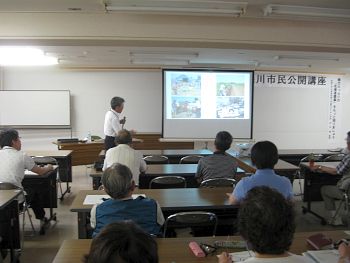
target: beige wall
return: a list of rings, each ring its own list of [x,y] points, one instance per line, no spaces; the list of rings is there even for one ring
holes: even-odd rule
[[[116,14],[88,14],[46,13],[2,13],[0,17],[0,45],[17,43],[44,45],[115,45],[179,47],[198,47],[259,49],[294,50],[329,52],[343,52],[350,53],[350,23],[330,23],[310,21],[300,21],[254,18],[189,17],[183,16],[120,15]]]

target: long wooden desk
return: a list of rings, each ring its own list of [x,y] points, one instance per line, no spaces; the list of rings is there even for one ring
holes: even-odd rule
[[[311,151],[311,150],[316,154],[322,154],[324,158],[329,156],[332,155],[339,154],[342,152],[332,152],[327,149],[326,149],[283,149],[278,151],[279,153],[279,158],[295,165],[299,165],[301,159],[309,155]]]
[[[20,247],[19,217],[18,212],[18,201],[14,200],[23,192],[21,190],[0,190],[0,235],[2,238],[2,249],[10,249],[11,262],[17,262],[21,254],[19,253],[15,254],[15,249]]]
[[[66,188],[66,189],[62,194],[60,198],[62,202],[65,194],[70,192],[71,187],[69,186],[69,182],[72,182],[72,150],[58,150],[56,151],[24,151],[27,155],[32,156],[47,156],[52,157],[56,159],[58,163],[58,170],[60,177],[61,181],[67,183]]]
[[[140,150],[144,157],[147,156],[165,156],[169,158],[169,163],[172,164],[179,164],[180,161],[182,157],[195,155],[199,155],[204,156],[213,154],[210,150],[200,149],[201,150],[187,149],[180,149],[178,150]],[[104,160],[105,156],[105,150],[102,150],[99,155],[102,160]]]
[[[154,178],[160,176],[174,175],[179,176],[183,176],[186,180],[187,188],[198,188],[199,185],[197,181],[194,177],[197,170],[197,164],[160,164],[156,165],[148,165],[146,173],[141,173],[139,177],[139,189],[148,189],[150,181]],[[97,190],[101,184],[101,178],[103,171],[97,171],[93,168],[90,173],[91,178],[92,176],[93,190]],[[244,174],[244,171],[238,167],[237,174]]]
[[[231,156],[234,159],[238,162],[238,167],[249,173],[254,173],[256,172],[256,168],[252,163],[250,156],[236,156],[236,152],[234,151],[229,151],[231,150],[227,151],[227,155]],[[289,163],[280,159],[279,159],[277,163],[274,168],[274,171],[278,172],[285,171],[297,171],[301,168],[297,166]]]
[[[53,212],[53,208],[57,208],[57,190],[56,183],[57,171],[57,167],[54,167],[54,169],[48,173],[44,175],[38,175],[32,172],[25,171],[25,176],[22,182],[23,189],[30,188],[38,189],[43,200],[44,208],[50,208],[50,216],[48,219],[47,224],[52,220],[56,221],[56,213]],[[40,234],[45,234],[44,226],[40,229]]]
[[[236,218],[239,206],[233,206],[229,204],[229,200],[226,193],[234,191],[232,188],[187,188],[183,189],[136,189],[133,194],[145,194],[147,197],[155,199],[161,207],[165,218],[170,215],[178,212],[193,211],[203,211],[214,212],[219,218],[219,223],[225,221],[225,225],[228,217],[232,223],[235,217]],[[92,232],[89,221],[89,215],[92,205],[83,205],[86,195],[102,195],[106,193],[101,190],[84,190],[79,192],[71,206],[69,211],[78,213],[78,232],[79,238],[90,238]]]
[[[101,151],[105,149],[104,145],[104,141],[94,141],[90,143],[86,142],[84,143],[80,142],[68,143],[63,143],[53,142],[53,144],[57,145],[59,150],[71,150],[73,151],[72,156],[72,164],[73,166],[78,165],[85,165],[92,164],[97,161],[100,161],[99,154]],[[136,139],[137,138],[133,139],[134,147],[136,149],[141,148],[137,146],[142,144],[142,140]]]
[[[320,219],[322,225],[326,224],[326,220],[322,217],[311,210],[311,201],[323,201],[320,191],[321,187],[325,185],[336,185],[339,180],[340,180],[342,176],[329,174],[319,170],[312,172],[308,162],[300,163],[300,167],[302,168],[302,173],[304,176],[304,190],[303,201],[307,203],[307,207],[302,206],[302,213],[310,213]],[[334,168],[340,163],[338,162],[315,162],[314,165],[319,167],[320,165],[329,167]]]
[[[189,242],[196,242],[199,244],[202,242],[206,244],[214,245],[214,242],[220,240],[227,240],[227,236],[215,237],[201,237],[179,238],[159,238],[155,239],[158,245],[159,263],[180,262],[194,263],[197,262],[213,262],[217,263],[218,260],[216,255],[219,255],[223,252],[228,250],[225,249],[218,249],[212,254],[204,258],[196,258],[189,247]],[[82,255],[89,253],[92,240],[84,240],[70,239],[64,241],[53,262],[54,263],[74,263],[81,262]],[[317,232],[303,232],[299,233],[295,233],[292,245],[289,252],[300,255],[308,250],[314,250],[314,248],[305,241],[309,236],[319,233]],[[349,238],[349,236],[342,231],[323,231],[324,236],[331,237],[333,241],[334,241],[344,238]],[[230,240],[244,240],[239,236],[230,236]],[[242,251],[242,249],[229,249],[229,253]]]

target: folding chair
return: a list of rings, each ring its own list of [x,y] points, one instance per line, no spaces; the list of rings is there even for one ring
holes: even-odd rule
[[[212,226],[213,228],[212,236],[215,237],[217,225],[218,225],[218,220],[217,216],[213,213],[205,212],[180,212],[182,213],[177,213],[169,216],[166,220],[164,226],[164,237],[166,237],[166,233],[169,226],[173,229],[175,228],[198,227],[205,227]],[[194,235],[195,237],[195,233],[193,231]]]
[[[168,164],[169,162],[169,161],[168,157],[164,156],[147,156],[143,158],[146,163],[149,164]]]
[[[46,156],[33,156],[32,158],[37,165],[40,165],[53,164],[58,166],[58,163],[56,159],[52,157]],[[59,173],[59,169],[57,169],[57,177],[56,179],[57,183],[59,186],[61,194],[60,200],[63,201],[64,197],[62,189],[60,176]]]
[[[331,155],[325,158],[324,161],[325,162],[340,161],[344,158],[345,154],[338,154],[334,155]]]
[[[186,156],[182,158],[181,157],[180,164],[198,164],[199,160],[204,157],[202,156],[198,156],[192,155],[194,156]]]
[[[235,187],[236,183],[236,181],[235,179],[223,178],[215,178],[213,179],[209,179],[201,182],[199,188],[218,188],[231,187]]]
[[[300,172],[301,171],[296,171],[294,174],[294,179],[298,178],[299,180],[300,193],[298,194],[293,194],[296,196],[301,196],[303,195],[302,188],[301,179],[303,178]],[[319,162],[322,161],[323,161],[323,155],[321,154],[315,154],[314,156],[314,160]],[[306,157],[302,158],[299,164],[300,167],[300,163],[303,162],[309,161],[309,156],[304,156]]]
[[[23,215],[22,224],[22,231],[21,246],[19,250],[20,252],[24,247],[24,227],[26,223],[25,219],[25,213],[27,212],[28,217],[31,224],[32,230],[32,234],[29,236],[33,237],[35,234],[34,226],[33,225],[29,211],[29,205],[28,205],[24,191],[22,187],[12,183],[6,182],[0,182],[0,190],[8,190],[15,189],[22,190],[23,199],[24,201],[22,210],[19,209],[21,215],[22,214]]]
[[[348,227],[350,227],[350,220],[349,215],[350,217],[349,204],[349,197],[350,185],[350,181],[346,189],[343,194],[343,197],[339,205],[333,218],[331,222],[332,225],[333,223],[333,222],[340,209],[340,208],[344,201],[345,202],[345,206],[344,208],[346,212],[347,210],[347,219]]]
[[[157,189],[176,188],[186,188],[187,185],[186,180],[184,177],[180,176],[161,176],[159,177],[154,178],[150,181],[149,188],[150,189],[154,189],[153,185],[157,185],[159,186],[155,188]]]

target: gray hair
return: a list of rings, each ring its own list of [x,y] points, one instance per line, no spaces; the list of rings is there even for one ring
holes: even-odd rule
[[[127,130],[123,129],[118,132],[116,137],[115,138],[115,142],[118,144],[128,144],[132,142],[132,136],[130,132]]]
[[[123,98],[119,97],[113,97],[110,104],[111,104],[111,107],[113,110],[117,107],[121,107],[122,105],[125,101]]]
[[[133,176],[131,170],[125,165],[118,163],[114,163],[103,172],[101,180],[104,187],[109,195],[114,199],[120,199],[124,198],[128,195],[131,190],[132,186],[132,180]]]

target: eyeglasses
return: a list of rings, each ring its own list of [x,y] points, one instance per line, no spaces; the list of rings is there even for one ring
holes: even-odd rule
[[[207,256],[212,253],[216,251],[217,247],[206,244],[205,244],[201,242],[200,247],[206,255]]]

